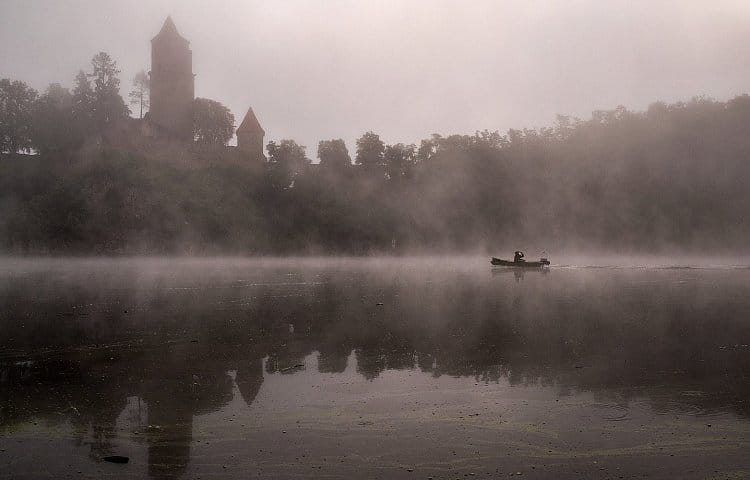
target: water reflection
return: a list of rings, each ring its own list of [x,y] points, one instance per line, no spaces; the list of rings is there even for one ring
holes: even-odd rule
[[[524,280],[525,276],[528,274],[532,276],[539,275],[546,275],[550,273],[550,268],[519,268],[497,267],[493,267],[491,271],[493,276],[500,277],[500,278],[512,275],[516,282],[519,283]]]
[[[513,386],[550,385],[562,396],[588,391],[625,406],[633,398],[646,398],[655,412],[731,412],[744,418],[750,417],[750,384],[745,380],[750,362],[750,301],[747,270],[706,271],[573,269],[548,272],[500,273],[484,268],[443,268],[431,264],[375,268],[367,263],[346,266],[277,264],[245,265],[166,264],[157,268],[93,263],[88,265],[11,268],[0,279],[0,336],[6,339],[0,367],[0,435],[10,435],[19,426],[42,420],[48,425],[72,424],[75,444],[88,447],[93,461],[116,452],[123,429],[147,451],[148,475],[153,478],[177,478],[184,474],[191,459],[195,417],[220,410],[233,400],[235,387],[248,407],[258,398],[267,375],[294,376],[308,368],[310,354],[316,356],[319,374],[342,374],[354,358],[359,376],[372,381],[388,370],[415,370],[433,377],[471,377],[477,382],[508,382]]]

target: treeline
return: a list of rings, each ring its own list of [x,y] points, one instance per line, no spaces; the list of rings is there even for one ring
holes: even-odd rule
[[[750,96],[742,95],[725,102],[702,98],[673,104],[655,103],[642,113],[621,108],[594,112],[587,121],[559,115],[553,127],[447,136],[435,135],[418,143],[386,145],[377,134],[368,131],[358,139],[352,155],[342,139],[320,141],[317,151],[318,164],[312,162],[305,148],[290,140],[269,142],[265,164],[223,162],[220,149],[214,162],[197,155],[188,169],[173,162],[155,161],[148,152],[129,152],[105,142],[96,149],[80,150],[83,141],[129,111],[118,93],[117,67],[108,56],[95,60],[91,74],[80,74],[68,104],[59,100],[58,85],[38,97],[11,80],[0,80],[0,124],[3,155],[0,162],[0,250],[13,253],[231,253],[244,254],[409,252],[414,251],[504,251],[593,247],[617,251],[743,250],[750,231],[750,192]],[[202,123],[195,144],[226,144],[233,122],[232,114],[217,102],[202,100],[210,113]],[[48,120],[47,136],[40,136],[40,117]],[[26,148],[41,155],[15,155]],[[8,102],[9,92],[26,102]]]
[[[70,153],[80,148],[86,138],[102,133],[118,121],[127,118],[130,112],[119,92],[120,79],[116,63],[105,51],[93,56],[91,72],[80,71],[75,79],[75,85],[72,92],[58,84],[51,84],[41,95],[23,82],[0,78],[0,153],[15,153],[21,151],[35,151],[41,153]]]

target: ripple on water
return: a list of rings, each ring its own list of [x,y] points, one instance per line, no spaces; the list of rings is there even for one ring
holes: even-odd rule
[[[696,417],[710,418],[723,416],[727,412],[723,409],[710,407],[711,401],[711,395],[706,392],[695,390],[684,390],[679,393],[679,398],[672,397],[654,398],[652,403],[655,415],[686,415]]]
[[[608,421],[622,421],[629,420],[631,417],[629,408],[627,405],[613,404],[593,404],[592,408],[596,409],[603,420]]]

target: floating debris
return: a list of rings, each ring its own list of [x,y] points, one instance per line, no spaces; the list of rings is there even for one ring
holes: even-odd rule
[[[306,366],[303,364],[297,364],[295,365],[283,368],[282,368],[278,371],[282,372],[285,372],[290,371],[301,368],[303,368]]]
[[[129,457],[125,456],[115,455],[111,456],[102,457],[104,461],[112,463],[125,464],[129,462]]]

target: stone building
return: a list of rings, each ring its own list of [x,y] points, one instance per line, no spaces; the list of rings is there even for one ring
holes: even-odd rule
[[[171,17],[167,17],[160,31],[152,40],[152,62],[150,74],[150,110],[140,127],[143,136],[186,144],[193,142],[194,75],[192,69],[192,52],[189,47],[189,41],[180,35]],[[238,147],[213,146],[223,148],[230,157],[264,161],[263,142],[265,133],[253,111],[250,107],[236,132],[238,141]]]
[[[263,152],[263,141],[265,133],[253,111],[252,107],[250,107],[239,127],[237,128],[236,132],[238,144],[238,149],[241,154],[253,160],[261,160],[265,159]]]
[[[158,136],[172,138],[177,140],[188,141],[192,140],[192,110],[194,98],[194,75],[192,71],[192,52],[189,48],[189,42],[179,34],[171,18],[167,17],[160,32],[152,39],[152,64],[150,74],[150,104],[149,121]]]

